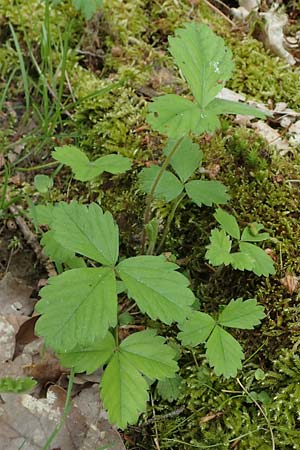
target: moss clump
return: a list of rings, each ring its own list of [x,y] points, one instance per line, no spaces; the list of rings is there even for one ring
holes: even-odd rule
[[[141,157],[141,140],[136,130],[141,124],[141,113],[145,106],[145,101],[139,97],[130,86],[124,87],[116,89],[109,93],[82,102],[74,115],[74,119],[76,130],[80,137],[80,146],[98,155],[116,152],[128,157],[133,158]]]
[[[300,399],[300,370],[299,356],[292,350],[284,350],[274,362],[270,371],[264,372],[252,363],[247,364],[241,378],[242,388],[236,380],[223,380],[215,376],[203,361],[201,368],[188,366],[184,367],[181,371],[183,382],[180,395],[177,401],[172,403],[172,411],[183,410],[180,415],[168,418],[160,418],[159,415],[166,405],[160,403],[157,407],[157,423],[160,439],[160,445],[161,449],[185,450],[189,448],[206,448],[211,445],[219,448],[230,449],[236,446],[242,450],[265,450],[271,448],[271,440],[269,426],[253,399],[257,401],[263,409],[270,422],[274,435],[276,447],[281,450],[299,449],[300,433],[299,405]]]
[[[277,102],[286,102],[292,108],[298,109],[300,100],[300,70],[296,67],[287,66],[285,61],[272,55],[264,49],[263,44],[251,37],[247,37],[241,40],[231,38],[230,43],[233,53],[235,65],[235,70],[232,78],[228,83],[228,87],[238,92],[242,92],[258,100],[266,103],[271,99],[274,105]]]

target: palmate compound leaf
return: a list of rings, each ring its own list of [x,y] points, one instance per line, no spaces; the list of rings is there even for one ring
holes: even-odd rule
[[[217,376],[223,375],[225,378],[234,377],[236,376],[238,370],[242,368],[242,361],[244,358],[244,354],[240,345],[236,339],[234,339],[232,335],[227,332],[221,327],[217,325],[214,329],[206,343],[206,356],[211,367],[213,367]]]
[[[103,268],[83,268],[70,270],[49,279],[49,284],[40,291],[41,299],[36,306],[36,311],[41,314],[36,325],[36,334],[44,337],[46,344],[57,352],[61,353],[72,350],[77,345],[84,347],[88,346],[97,340],[104,338],[108,331],[108,327],[114,327],[117,322],[117,304],[116,281],[113,269],[107,267]]]
[[[221,90],[226,82],[231,76],[233,69],[233,65],[231,51],[225,45],[224,40],[216,35],[207,25],[194,23],[185,24],[185,28],[177,29],[175,37],[169,37],[170,51],[187,82],[198,104],[203,108],[207,106]]]
[[[63,203],[59,204],[59,207],[54,209],[54,218],[50,228],[54,231],[54,238],[64,247],[74,252],[90,258],[105,265],[114,265],[118,258],[118,252],[119,240],[118,227],[109,211],[104,213],[98,204],[93,203],[88,207],[75,202],[69,204]]]
[[[252,270],[256,275],[261,276],[266,276],[266,277],[275,273],[274,263],[272,259],[264,250],[257,246],[253,244],[246,242],[240,242],[239,245],[241,252],[247,255],[254,260],[254,264]]]
[[[240,230],[237,222],[234,216],[230,214],[224,210],[220,208],[218,208],[214,214],[215,218],[226,232],[227,233],[234,238],[238,240],[240,239]]]
[[[199,145],[194,143],[189,137],[185,137],[181,142],[171,160],[171,165],[179,177],[184,184],[197,169],[202,160],[203,156],[203,152],[200,150]],[[178,141],[169,139],[163,151],[166,156],[169,154]]]
[[[219,316],[218,321],[219,324],[226,327],[230,327],[242,329],[253,329],[255,326],[260,324],[261,320],[265,317],[264,310],[263,306],[257,304],[256,299],[250,299],[243,301],[242,297],[235,300],[232,299],[229,304],[225,307]]]
[[[186,277],[175,271],[178,267],[177,265],[166,261],[163,256],[140,256],[123,260],[117,267],[118,274],[128,290],[129,297],[135,300],[141,311],[147,314],[154,320],[158,319],[167,324],[170,324],[175,321],[179,322],[189,315],[194,300],[194,296],[192,292],[188,287],[189,281]]]
[[[87,20],[91,19],[94,14],[96,13],[97,9],[101,7],[103,2],[103,0],[72,0],[74,7],[82,12],[86,20]]]
[[[129,159],[120,155],[114,154],[107,155],[100,157],[94,161],[90,161],[84,152],[75,146],[70,145],[68,146],[56,147],[51,156],[56,160],[71,167],[74,174],[74,178],[80,181],[89,181],[98,176],[104,172],[108,172],[114,174],[122,173],[130,169],[131,163]]]
[[[212,206],[212,204],[225,204],[230,198],[229,194],[227,194],[227,188],[221,183],[217,181],[195,180],[185,183],[185,188],[187,193],[191,200],[199,206],[203,204],[207,206]]]
[[[184,29],[177,30],[175,38],[169,37],[170,51],[187,82],[195,98],[196,104],[177,95],[169,94],[156,98],[150,106],[147,121],[154,129],[175,139],[191,132],[199,135],[204,132],[213,133],[220,125],[219,114],[244,114],[264,118],[268,113],[241,103],[215,98],[231,75],[233,66],[230,50],[226,48],[222,39],[214,34],[206,25],[191,23],[185,25]]]
[[[154,198],[158,199],[162,199],[169,202],[176,198],[181,193],[183,189],[183,185],[177,177],[169,171],[165,171],[162,176],[155,190],[154,194]],[[154,182],[160,170],[159,166],[154,165],[149,168],[144,168],[139,174],[139,184],[142,191],[146,193],[150,193]]]
[[[130,335],[122,342],[117,352],[115,352],[104,373],[101,385],[101,396],[105,406],[108,411],[110,421],[124,430],[127,424],[135,423],[140,413],[144,411],[148,397],[148,386],[142,374],[150,378],[159,379],[173,377],[178,367],[174,359],[176,353],[174,349],[164,344],[165,340],[161,336],[156,336],[154,330],[147,330]]]
[[[214,328],[216,324],[215,320],[209,315],[205,313],[194,311],[190,317],[182,324],[180,326],[181,331],[178,335],[179,339],[181,340],[183,345],[195,346],[206,341],[210,335]]]
[[[115,349],[115,341],[111,333],[107,333],[107,335],[103,339],[97,340],[89,345],[84,347],[77,345],[71,350],[66,353],[58,353],[58,356],[62,365],[69,368],[74,367],[76,373],[84,372],[91,373],[97,370],[101,366],[105,364],[111,357]]]
[[[226,234],[224,230],[214,229],[211,233],[210,240],[210,244],[206,247],[207,251],[204,257],[209,260],[212,265],[217,266],[223,264],[228,265],[231,261],[231,256],[230,252],[231,248],[231,240]]]

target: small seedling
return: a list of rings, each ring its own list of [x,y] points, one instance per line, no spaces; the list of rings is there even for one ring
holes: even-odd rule
[[[217,266],[224,264],[225,266],[230,264],[235,269],[252,271],[259,276],[267,276],[275,273],[274,263],[271,257],[259,247],[252,243],[261,242],[270,238],[269,233],[260,231],[264,228],[262,224],[252,223],[245,227],[241,235],[237,221],[234,216],[219,207],[214,215],[215,219],[220,223],[221,229],[216,228],[211,232],[210,243],[207,247],[206,257],[212,265]],[[240,250],[236,252],[231,252],[232,246],[232,238],[237,242]]]

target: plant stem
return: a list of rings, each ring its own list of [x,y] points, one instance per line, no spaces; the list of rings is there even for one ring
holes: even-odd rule
[[[56,166],[60,163],[58,161],[54,161],[52,162],[51,162],[39,165],[26,168],[18,167],[15,168],[16,171],[21,172],[28,172],[38,170],[45,168]]]
[[[155,253],[158,254],[161,252],[162,247],[169,232],[170,228],[170,226],[174,218],[175,214],[176,211],[179,205],[185,196],[187,194],[183,193],[182,193],[174,200],[172,209],[168,216],[167,222],[161,239],[157,249]]]
[[[178,149],[180,145],[184,138],[183,136],[177,140],[173,148],[167,156],[159,171],[150,191],[148,195],[146,205],[144,217],[144,225],[142,237],[141,254],[144,254],[145,248],[146,235],[146,231],[145,227],[149,222],[151,218],[151,205],[154,198],[154,194],[159,183],[164,173],[172,158]]]
[[[267,423],[269,429],[271,440],[272,446],[272,450],[275,450],[275,440],[271,423],[267,415],[261,405],[256,401],[248,390],[243,385],[239,379],[238,377],[237,380],[237,381],[240,386],[242,389],[251,399],[258,408],[265,419]]]
[[[72,405],[71,400],[71,394],[74,380],[75,372],[74,368],[72,368],[70,372],[69,381],[68,385],[66,398],[64,410],[63,414],[59,423],[49,437],[46,442],[42,449],[43,450],[48,450],[49,447],[63,427],[68,416],[71,410]]]

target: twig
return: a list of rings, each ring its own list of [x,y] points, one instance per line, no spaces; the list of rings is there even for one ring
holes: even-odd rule
[[[22,233],[26,241],[31,247],[36,255],[37,259],[43,264],[47,272],[49,277],[57,275],[55,268],[53,264],[44,253],[40,245],[36,236],[30,229],[20,214],[21,212],[21,208],[15,205],[10,205],[9,208],[10,212],[14,215],[14,219]]]
[[[225,15],[222,11],[212,4],[207,0],[204,0],[204,3],[208,6],[215,12],[220,15],[233,26],[235,27],[236,25],[230,18]]]
[[[237,381],[240,386],[244,392],[248,395],[258,408],[265,419],[267,423],[269,430],[271,438],[272,446],[272,450],[275,450],[275,440],[271,424],[269,419],[266,414],[264,410],[259,403],[255,400],[251,394],[243,385],[239,379],[238,377],[237,380]]]

